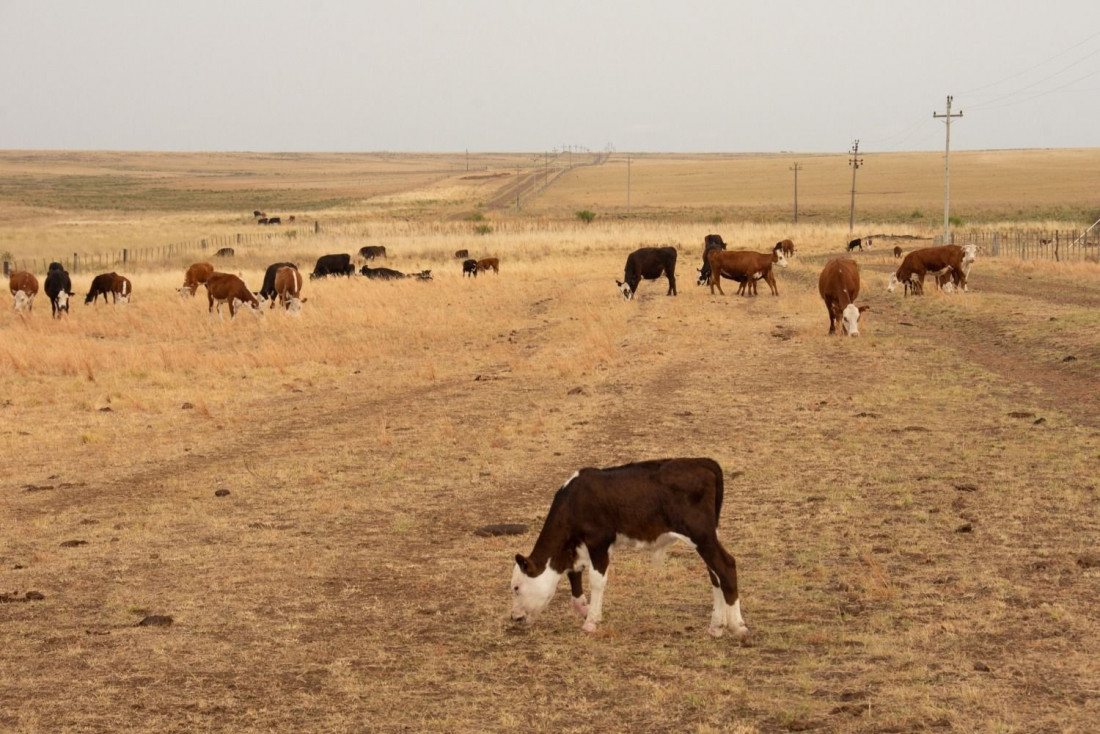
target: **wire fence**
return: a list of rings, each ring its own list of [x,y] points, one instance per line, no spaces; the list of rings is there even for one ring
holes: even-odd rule
[[[282,239],[306,237],[320,232],[319,221],[309,226],[293,227],[281,227],[272,231],[228,234],[157,246],[118,249],[94,253],[71,253],[49,257],[3,259],[3,275],[7,276],[14,271],[27,271],[38,274],[46,274],[50,262],[60,262],[70,274],[76,274],[139,265],[152,265],[172,263],[179,256],[195,253],[206,257],[235,254],[236,247],[261,246]]]
[[[975,230],[950,233],[951,244],[963,245],[972,244],[979,246],[984,254],[991,256],[1004,256],[1025,259],[1043,259],[1061,262],[1100,262],[1100,232],[1084,230],[1009,229],[1005,230]],[[942,245],[942,235],[936,235],[934,245]]]

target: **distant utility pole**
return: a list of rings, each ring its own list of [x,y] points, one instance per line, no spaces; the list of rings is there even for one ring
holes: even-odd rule
[[[854,228],[854,208],[855,192],[856,172],[863,163],[863,159],[858,158],[859,139],[855,139],[851,151],[852,156],[849,161],[853,171],[852,180],[849,229],[849,234],[851,234]]]
[[[960,118],[964,115],[961,110],[956,114],[951,114],[951,107],[954,96],[948,95],[946,99],[946,110],[945,114],[939,114],[933,111],[933,118],[941,118],[945,120],[946,128],[945,163],[944,196],[944,223],[943,240],[942,244],[949,244],[949,165],[950,135],[951,119],[956,117]]]
[[[803,169],[797,161],[788,169],[794,171],[794,224],[797,224],[798,218],[798,172]]]

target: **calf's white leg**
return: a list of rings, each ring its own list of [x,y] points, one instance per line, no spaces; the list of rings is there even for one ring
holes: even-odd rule
[[[604,592],[607,581],[607,575],[600,572],[593,567],[588,571],[591,594],[591,600],[588,606],[586,620],[582,629],[587,632],[596,632],[598,623],[602,621],[602,605]]]

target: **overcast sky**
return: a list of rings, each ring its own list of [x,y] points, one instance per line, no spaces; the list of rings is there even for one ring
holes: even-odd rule
[[[965,116],[952,124],[952,149],[1097,146],[1100,142],[1100,1],[1014,2],[979,0],[860,1],[622,0],[310,0],[124,1],[0,0],[0,149],[61,149],[285,151],[547,151],[566,144],[640,152],[845,152],[858,137],[863,152],[943,149],[945,125],[931,116],[943,112],[948,93]]]

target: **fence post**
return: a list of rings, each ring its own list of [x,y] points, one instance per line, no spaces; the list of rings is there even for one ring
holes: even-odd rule
[[[78,273],[79,269],[79,257],[78,253],[73,253],[73,274]]]
[[[319,234],[320,232],[320,224],[318,220],[315,220],[314,225],[314,234]]]
[[[205,250],[206,248],[207,250],[207,241],[205,238],[201,240],[201,249]]]
[[[123,264],[124,264],[128,263],[129,259],[129,250],[124,248],[122,251],[122,260]]]
[[[10,276],[11,272],[11,263],[7,260],[3,260],[3,274],[5,277]]]

